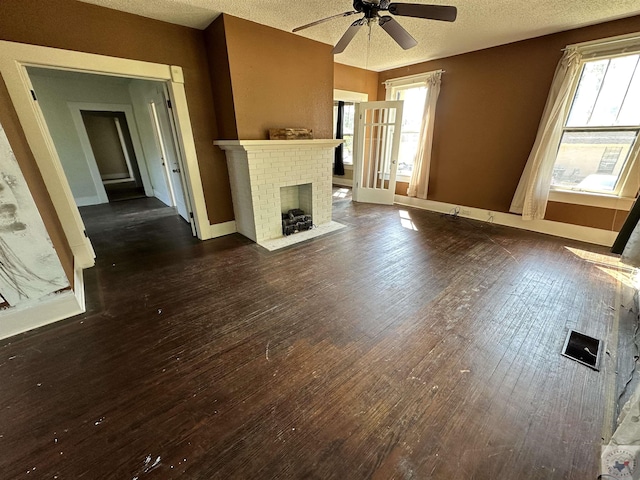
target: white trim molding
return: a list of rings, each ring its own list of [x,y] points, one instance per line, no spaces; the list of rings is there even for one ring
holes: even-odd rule
[[[332,179],[332,184],[337,186],[352,187],[353,187],[353,179],[345,179],[338,176],[333,176]]]
[[[313,149],[327,147],[335,147],[342,143],[344,140],[328,139],[305,139],[301,140],[220,140],[214,141],[214,145],[218,146],[223,150],[236,150],[249,152],[253,151],[274,150],[282,150],[283,147],[300,149],[304,148]]]
[[[76,267],[74,270],[74,281],[73,290],[77,300],[81,312],[86,312],[85,294],[83,273],[83,269]]]
[[[81,197],[75,197],[75,202],[78,208],[79,207],[88,206],[102,204],[100,203],[104,203],[99,196],[85,196]]]
[[[435,73],[439,72],[444,74],[444,70],[435,70],[433,71],[425,72],[417,74],[401,77],[390,79],[383,82],[387,90],[394,88],[410,85],[417,85],[422,84],[426,85],[429,77]]]
[[[349,186],[349,187],[353,186],[353,178],[344,178],[344,176],[340,176],[332,175],[332,182],[334,185],[345,186]],[[351,164],[345,164],[344,167],[345,172],[349,171],[353,172],[354,170],[352,162]],[[335,162],[332,165],[332,172],[335,168]],[[351,176],[353,177],[353,173]]]
[[[395,195],[394,200],[395,204],[413,207],[446,214],[457,212],[457,216],[545,234],[610,247],[616,239],[618,232],[545,220],[523,220],[520,215],[493,211],[471,207],[403,196]]]
[[[640,49],[640,33],[627,34],[568,45],[564,50],[571,49],[577,49],[582,56],[590,60],[599,56],[604,56],[621,55],[635,53]]]
[[[96,194],[96,202],[88,205],[107,203],[109,202],[100,173],[86,129],[81,113],[80,107],[74,107],[72,102],[67,102],[81,147],[84,154],[86,163],[89,170],[90,174]],[[78,198],[76,198],[76,205],[81,206]],[[83,205],[87,205],[85,202]]]
[[[74,273],[74,284],[73,289],[56,294],[49,295],[38,302],[0,311],[0,340],[68,318],[85,312],[85,297],[82,268],[76,267]]]
[[[172,110],[174,114],[176,132],[178,136],[177,140],[178,158],[184,169],[183,174],[186,185],[186,195],[194,216],[194,222],[197,237],[202,240],[209,239],[207,235],[209,223],[197,154],[194,140],[181,67],[171,66],[172,77],[182,81],[167,82],[169,99],[174,107]]]
[[[596,194],[585,192],[559,190],[551,189],[549,195],[549,201],[554,202],[580,205],[604,208],[625,211],[629,211],[636,199],[627,197],[621,197],[613,195]]]
[[[368,94],[366,93],[359,92],[334,89],[333,97],[334,101],[340,101],[357,103],[364,102],[368,102]]]
[[[82,313],[84,310],[79,306],[77,296],[71,291],[66,291],[46,298],[35,304],[30,304],[23,309],[8,309],[0,313],[0,339],[6,338]]]
[[[235,221],[230,221],[218,224],[210,224],[208,234],[211,239],[235,233],[237,232],[236,222]]]

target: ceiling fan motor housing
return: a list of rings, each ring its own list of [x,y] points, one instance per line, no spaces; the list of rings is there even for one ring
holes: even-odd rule
[[[354,0],[353,5],[355,11],[365,13],[365,18],[369,19],[378,17],[379,10],[384,8],[384,5],[381,4],[386,2],[379,0],[373,0],[369,1],[365,0]]]

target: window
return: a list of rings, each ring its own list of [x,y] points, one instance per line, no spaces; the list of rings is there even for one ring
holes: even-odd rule
[[[632,165],[629,159],[634,158],[638,144],[637,140],[640,129],[640,55],[636,54],[585,61],[577,84],[568,116],[564,126],[553,170],[552,189],[580,191],[616,195],[621,195]],[[631,197],[636,193],[630,192]]]
[[[344,141],[343,146],[343,162],[350,165],[353,164],[353,147],[354,125],[355,103],[351,102],[344,102],[343,116],[342,120],[343,136]],[[334,139],[336,136],[336,130],[338,107],[338,102],[334,101]]]
[[[418,143],[424,110],[424,105],[427,92],[427,87],[423,85],[417,86],[408,86],[395,88],[393,100],[404,100],[401,136],[398,158],[398,175],[410,176],[413,170],[414,163],[418,148]]]
[[[428,89],[426,79],[427,74],[405,77],[386,81],[387,91],[387,100],[404,100],[401,136],[398,157],[398,169],[397,174],[400,180],[407,181],[412,173],[418,149],[418,144]]]

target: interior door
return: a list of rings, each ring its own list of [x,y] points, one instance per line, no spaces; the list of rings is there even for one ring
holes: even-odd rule
[[[184,157],[181,148],[181,144],[178,137],[178,128],[176,123],[176,119],[174,115],[173,107],[164,109],[168,123],[169,129],[171,136],[171,146],[175,161],[174,163],[177,168],[177,172],[173,172],[173,168],[171,173],[177,173],[176,181],[180,180],[182,198],[185,204],[186,212],[193,212],[193,207],[191,203],[191,196],[189,184],[187,180],[187,174],[182,165],[184,165]],[[170,95],[165,84],[164,93],[164,105],[171,105]],[[195,222],[192,213],[188,214],[192,217],[188,221],[190,222],[194,236],[197,236]]]
[[[158,148],[161,152],[162,162],[167,176],[168,186],[172,202],[176,208],[178,213],[182,217],[188,222],[190,222],[186,200],[182,182],[181,169],[179,164],[176,150],[170,133],[171,129],[168,116],[163,108],[157,108],[155,102],[150,102],[150,106]]]
[[[401,130],[403,101],[380,101],[378,102],[367,102],[356,104],[354,132],[354,174],[353,201],[386,204],[393,205],[397,167],[397,162]]]

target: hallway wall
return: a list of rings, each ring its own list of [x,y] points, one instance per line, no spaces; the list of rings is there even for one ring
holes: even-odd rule
[[[29,74],[39,102],[74,197],[79,206],[101,203],[90,170],[90,166],[83,149],[68,103],[73,102],[115,104],[132,104],[128,86],[129,79],[111,78],[86,74],[78,74],[40,69],[29,68]],[[139,160],[144,163],[144,158]]]
[[[164,109],[164,98],[162,95],[162,83],[143,80],[131,80],[128,85],[131,101],[135,115],[144,154],[153,187],[154,195],[168,206],[172,206],[171,198],[167,184],[161,153],[158,148],[154,137],[155,133],[149,109],[149,102],[154,101],[159,109]]]

